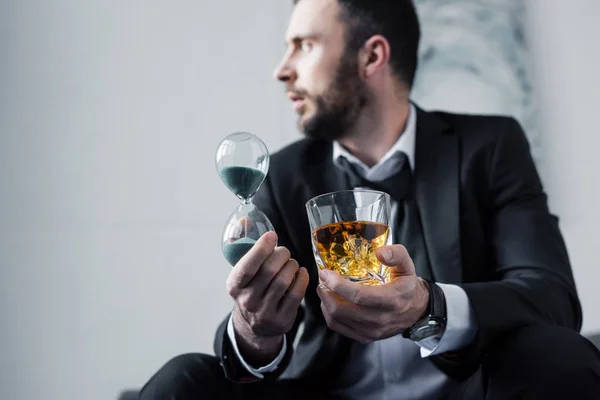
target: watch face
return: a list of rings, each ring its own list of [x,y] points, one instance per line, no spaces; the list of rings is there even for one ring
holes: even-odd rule
[[[443,329],[443,325],[439,321],[433,320],[428,320],[423,325],[416,327],[411,331],[410,336],[411,340],[415,341],[419,341],[424,339],[438,335]]]

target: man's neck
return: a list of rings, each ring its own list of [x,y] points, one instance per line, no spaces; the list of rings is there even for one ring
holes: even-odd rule
[[[398,140],[405,128],[410,112],[410,102],[407,100],[400,102],[374,103],[363,110],[363,114],[346,138],[338,141],[352,154],[370,168],[379,162]]]

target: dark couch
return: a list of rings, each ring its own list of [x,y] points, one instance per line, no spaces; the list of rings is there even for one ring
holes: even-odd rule
[[[122,392],[118,398],[118,400],[137,400],[138,398],[138,393],[140,393],[136,390],[128,390],[123,392]],[[600,349],[600,332],[599,334],[589,335],[587,337],[589,340],[593,342],[598,349]]]

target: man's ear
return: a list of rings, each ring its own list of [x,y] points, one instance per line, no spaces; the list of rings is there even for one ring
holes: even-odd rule
[[[388,65],[390,58],[390,48],[389,43],[386,38],[380,35],[374,35],[365,42],[359,54],[360,71],[364,78],[368,78]]]

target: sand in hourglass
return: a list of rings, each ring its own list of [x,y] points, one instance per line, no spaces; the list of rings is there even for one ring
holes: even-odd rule
[[[238,197],[241,203],[230,216],[225,226],[222,234],[221,247],[224,255],[230,265],[235,266],[239,261],[256,243],[262,235],[274,229],[267,216],[256,207],[251,201],[266,177],[269,167],[270,156],[267,148],[263,141],[257,136],[247,132],[236,132],[226,136],[218,145],[215,159],[215,163],[219,176],[230,191]]]
[[[239,166],[230,166],[219,169],[219,173],[223,181],[230,189],[234,194],[242,199],[247,199],[254,194],[264,179],[265,175],[264,172],[254,168]]]
[[[243,200],[246,200],[254,194],[266,176],[262,171],[252,168],[240,166],[223,167],[219,171],[223,181],[229,187],[231,191]],[[235,265],[252,247],[257,241],[249,237],[243,237],[239,239],[226,244],[223,247],[224,256],[231,265]],[[251,219],[244,224],[245,235],[251,228]]]
[[[223,245],[223,253],[230,265],[235,266],[239,261],[253,246],[257,241],[248,237],[244,237],[234,242]]]

